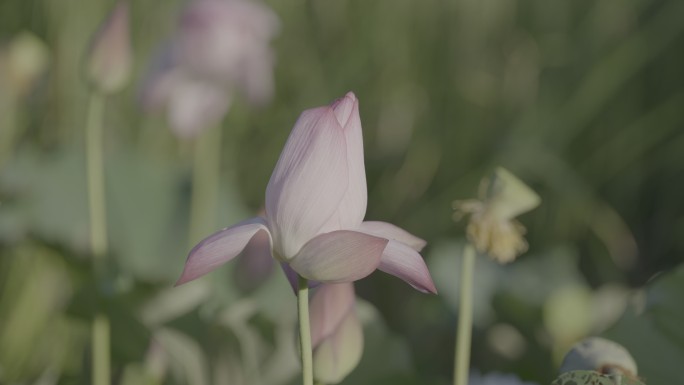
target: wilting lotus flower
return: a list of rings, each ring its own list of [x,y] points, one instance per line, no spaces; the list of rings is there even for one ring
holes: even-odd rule
[[[252,104],[262,104],[271,99],[274,87],[273,74],[274,57],[269,43],[279,30],[279,20],[272,10],[256,1],[244,0],[193,0],[182,13],[177,33],[170,46],[164,49],[152,69],[143,90],[143,104],[150,109],[166,108],[171,126],[175,133],[182,137],[193,137],[203,129],[219,123],[228,111],[235,92],[240,91]]]
[[[363,351],[363,331],[361,323],[356,314],[354,288],[352,283],[342,283],[340,284],[325,284],[318,288],[311,300],[310,311],[311,330],[313,354],[313,371],[315,379],[325,384],[336,384],[340,382],[359,364]]]
[[[425,245],[424,241],[391,224],[382,222],[363,222],[367,201],[362,132],[357,99],[353,93],[348,93],[345,97],[328,106],[308,110],[302,113],[292,131],[269,182],[266,192],[265,217],[256,217],[220,231],[208,237],[191,250],[178,285],[198,278],[238,255],[258,232],[269,233],[271,254],[306,279],[328,283],[349,282],[363,278],[378,268],[404,280],[420,291],[436,293],[435,288],[426,265],[418,252]]]
[[[539,196],[510,172],[502,168],[498,168],[491,179],[484,179],[481,185],[480,200],[473,200],[455,201],[453,205],[456,210],[454,217],[457,221],[465,214],[471,215],[467,230],[468,237],[479,253],[487,253],[501,263],[511,262],[520,254],[527,250],[527,243],[524,238],[525,227],[513,218],[536,207],[540,202]]]
[[[132,53],[129,28],[129,7],[127,2],[122,0],[115,7],[96,35],[92,43],[88,58],[88,74],[89,78],[99,91],[106,93],[113,93],[123,88],[129,80],[132,69]]]

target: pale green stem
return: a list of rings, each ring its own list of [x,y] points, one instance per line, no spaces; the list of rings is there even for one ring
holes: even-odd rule
[[[213,127],[202,134],[196,139],[193,162],[192,189],[189,238],[191,247],[207,235],[215,230],[216,214],[218,207],[218,201],[220,181],[221,139],[221,127]]]
[[[92,353],[93,364],[92,383],[95,385],[110,385],[110,323],[106,314],[98,313],[93,320],[92,331],[93,349]]]
[[[94,275],[101,278],[106,265],[107,238],[105,187],[103,149],[103,128],[105,96],[94,90],[90,97],[85,135],[86,140],[87,174],[88,194],[90,223],[90,242],[93,259]],[[106,314],[98,313],[93,320],[92,331],[92,381],[93,385],[110,385],[110,324]]]
[[[310,332],[308,282],[307,279],[300,276],[298,284],[298,308],[300,332],[299,331],[303,379],[303,385],[313,385],[313,366],[311,334]]]
[[[86,133],[87,177],[89,202],[91,250],[95,259],[95,268],[99,269],[107,249],[107,239],[105,193],[103,149],[103,141],[104,96],[95,91],[90,95]]]
[[[468,380],[470,358],[473,310],[472,301],[472,281],[474,272],[475,258],[475,250],[471,244],[467,243],[465,247],[461,266],[459,310],[458,325],[456,341],[454,375],[454,385],[466,385]]]

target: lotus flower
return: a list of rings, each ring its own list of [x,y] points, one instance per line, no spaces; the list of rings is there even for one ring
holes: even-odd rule
[[[419,291],[435,293],[435,288],[426,265],[418,252],[426,242],[391,224],[383,222],[364,222],[367,200],[362,133],[357,97],[352,92],[328,106],[311,109],[303,112],[296,123],[281,154],[266,189],[265,216],[252,218],[207,237],[191,250],[178,284],[194,280],[237,256],[257,233],[262,232],[269,234],[271,255],[308,280],[330,283],[351,282],[365,277],[377,268],[405,280]]]
[[[277,33],[279,26],[278,18],[272,10],[256,1],[240,0],[193,0],[181,14],[178,30],[171,44],[161,50],[144,86],[143,95],[143,106],[152,109],[166,108],[171,127],[178,136],[185,138],[193,137],[203,129],[219,123],[228,112],[234,93],[241,92],[251,104],[263,104],[271,99],[274,87],[273,74],[274,58],[269,42]]]
[[[322,383],[331,384],[336,384],[340,382],[359,364],[363,351],[363,329],[360,321],[356,313],[354,288],[352,283],[344,283],[340,284],[326,284],[317,289],[311,300],[310,315],[313,356],[314,378]]]

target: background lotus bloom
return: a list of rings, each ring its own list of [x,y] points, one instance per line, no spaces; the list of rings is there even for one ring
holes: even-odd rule
[[[220,231],[203,240],[190,253],[178,285],[197,278],[238,255],[257,232],[264,232],[270,235],[272,255],[306,279],[328,283],[351,282],[365,277],[377,268],[401,278],[422,292],[437,292],[423,260],[418,251],[425,245],[424,241],[391,224],[382,222],[363,222],[367,201],[362,134],[357,99],[353,93],[349,93],[329,106],[311,109],[302,113],[291,133],[269,182],[266,193],[266,218],[256,217]]]
[[[363,329],[361,323],[356,314],[354,288],[352,283],[343,283],[341,284],[325,284],[318,289],[311,300],[310,310],[311,330],[313,353],[314,378],[323,383],[330,384],[336,384],[340,382],[359,364],[363,351]]]
[[[263,103],[271,98],[273,91],[273,70],[274,59],[269,43],[275,36],[279,28],[279,22],[275,13],[269,8],[255,1],[241,0],[196,0],[182,13],[178,41],[179,64],[190,71],[212,82],[219,82],[230,88],[239,88],[252,103]]]
[[[181,15],[177,33],[171,45],[162,50],[145,83],[143,93],[143,105],[151,109],[166,108],[171,127],[178,136],[186,138],[195,136],[205,128],[219,123],[228,111],[235,91],[241,92],[251,104],[263,104],[272,98],[274,86],[273,75],[274,57],[269,43],[279,30],[279,22],[275,13],[267,7],[255,1],[239,0],[193,0]]]
[[[88,76],[100,92],[111,93],[118,91],[124,87],[130,78],[132,69],[132,52],[130,40],[129,21],[129,7],[127,2],[121,0],[115,7],[107,20],[99,30],[92,43],[88,58]]]

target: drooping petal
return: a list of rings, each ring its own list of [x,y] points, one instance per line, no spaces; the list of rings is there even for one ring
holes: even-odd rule
[[[327,384],[336,384],[340,382],[350,373],[356,368],[362,356],[364,342],[362,325],[355,312],[351,311],[344,318],[335,332],[327,338],[323,340],[314,350],[313,355],[313,370],[315,379]]]
[[[349,92],[342,98],[333,103],[332,107],[338,122],[343,129],[347,145],[347,154],[348,176],[349,180],[346,192],[339,204],[337,212],[331,218],[326,230],[331,231],[342,229],[353,229],[359,226],[365,216],[367,205],[367,189],[364,158],[363,140],[358,101],[353,93]]]
[[[426,241],[408,232],[397,226],[386,222],[376,221],[365,221],[359,226],[358,231],[360,231],[372,235],[392,240],[398,241],[407,245],[417,251],[421,251],[426,245]]]
[[[419,253],[407,245],[397,241],[392,240],[388,244],[383,253],[378,269],[401,279],[408,283],[416,289],[422,292],[437,293],[436,289],[428,269],[423,259]]]
[[[242,222],[217,232],[203,240],[192,249],[189,254],[182,275],[176,283],[176,286],[186,283],[212,271],[221,265],[237,256],[245,247],[256,233],[260,231],[269,231],[263,218],[257,217]]]
[[[320,281],[326,283],[334,283],[349,282],[361,279],[373,272],[378,266],[383,252],[389,241],[384,239],[353,231],[342,230],[320,235],[309,241],[295,257],[289,262],[291,267],[300,275],[310,280]]]
[[[312,346],[314,349],[321,343],[323,339],[334,333],[348,313],[354,310],[355,302],[355,294],[352,282],[336,284],[323,284],[317,289],[310,302],[310,312],[311,330]]]
[[[266,213],[274,244],[274,249],[286,260],[293,257],[305,243],[322,232],[323,227],[335,212],[347,188],[348,180],[348,171],[344,133],[330,107],[322,107],[305,111],[299,118],[292,131],[268,184],[266,194]]]

